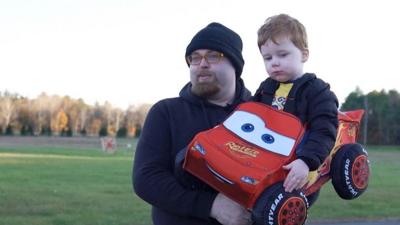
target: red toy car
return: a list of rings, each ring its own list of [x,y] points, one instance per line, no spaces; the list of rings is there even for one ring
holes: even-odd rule
[[[363,110],[359,110],[339,113],[339,125],[336,143],[330,154],[317,171],[310,172],[308,182],[301,191],[285,192],[282,185],[288,172],[281,167],[296,159],[296,148],[302,140],[304,129],[298,118],[288,113],[276,110],[262,103],[249,102],[242,104],[221,124],[209,130],[198,133],[187,148],[183,168],[216,190],[228,196],[240,204],[252,211],[253,221],[258,225],[274,224],[285,225],[304,224],[307,216],[307,211],[309,204],[306,197],[318,191],[322,185],[331,179],[334,187],[339,196],[345,199],[352,199],[357,197],[366,190],[368,184],[369,170],[369,164],[366,151],[356,141]]]

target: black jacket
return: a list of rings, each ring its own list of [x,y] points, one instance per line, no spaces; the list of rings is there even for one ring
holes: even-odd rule
[[[307,73],[300,78],[294,81],[293,86],[288,95],[286,103],[284,107],[284,111],[291,113],[299,118],[306,127],[306,132],[304,141],[300,147],[296,152],[298,158],[302,159],[308,166],[310,170],[314,170],[318,168],[329,154],[334,145],[336,138],[338,123],[337,112],[338,114],[338,100],[334,93],[330,90],[330,86],[322,80],[318,78],[313,74]],[[255,101],[271,105],[275,92],[279,86],[279,82],[268,78],[262,82],[253,99]]]
[[[251,93],[244,86],[243,82],[240,78],[237,82],[235,102],[233,104],[225,107],[218,106],[210,103],[192,94],[190,90],[191,84],[187,84],[180,92],[180,97],[161,100],[152,107],[147,116],[137,147],[134,160],[133,175],[133,184],[136,194],[144,200],[153,206],[152,211],[152,218],[155,225],[195,225],[219,224],[214,220],[209,219],[210,212],[212,204],[217,194],[214,190],[194,190],[180,184],[174,174],[174,167],[175,157],[179,150],[187,146],[191,140],[198,132],[209,129],[222,122],[235,108],[240,103],[251,99]]]

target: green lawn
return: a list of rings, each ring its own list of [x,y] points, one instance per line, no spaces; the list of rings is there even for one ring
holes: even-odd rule
[[[133,194],[131,182],[132,151],[123,151],[114,155],[106,154],[99,150],[48,149],[27,148],[14,150],[0,149],[0,225],[11,225],[46,225],[50,224],[59,225],[70,224],[89,225],[104,225],[149,224],[149,207],[141,201]]]
[[[13,149],[7,148],[0,148],[0,225],[64,225],[68,224],[91,225],[147,225],[151,224],[149,206],[133,194],[131,182],[132,150],[122,150],[113,155],[104,153],[99,150],[50,149],[30,148]],[[347,219],[361,219],[400,218],[400,176],[400,148],[393,148],[371,147],[369,150],[372,173],[368,190],[359,199],[348,201],[340,199],[334,191],[330,183],[326,184],[321,192],[320,198],[310,210],[309,221]]]
[[[374,147],[368,147],[371,170],[371,174],[369,182],[369,186],[365,193],[357,199],[351,200],[343,200],[337,196],[330,182],[323,186],[321,193],[320,198],[310,210],[309,216],[310,220],[321,219],[364,219],[368,220],[390,218],[395,218],[400,219],[400,162],[400,147]]]

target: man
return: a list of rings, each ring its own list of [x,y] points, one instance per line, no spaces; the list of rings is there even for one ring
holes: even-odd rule
[[[244,62],[242,55],[242,40],[238,34],[221,24],[217,23],[211,23],[196,34],[187,47],[185,55],[190,72],[190,82],[183,87],[177,98],[164,99],[155,104],[148,114],[138,143],[134,161],[133,176],[134,189],[138,196],[152,205],[152,218],[155,225],[205,225],[210,224],[240,225],[251,224],[249,212],[244,208],[224,195],[213,190],[195,178],[180,182],[179,173],[174,173],[174,167],[176,154],[187,146],[191,140],[198,132],[209,129],[222,122],[235,108],[239,103],[249,100],[251,96],[250,92],[246,89],[240,76],[243,70]]]

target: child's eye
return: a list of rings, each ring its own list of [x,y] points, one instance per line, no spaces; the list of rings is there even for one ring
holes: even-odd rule
[[[279,56],[280,57],[282,58],[287,56],[289,54],[287,53],[280,53]]]
[[[270,56],[265,56],[263,57],[264,61],[269,61],[273,58]]]

